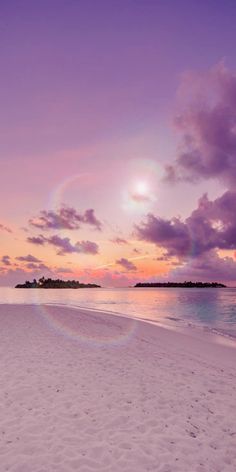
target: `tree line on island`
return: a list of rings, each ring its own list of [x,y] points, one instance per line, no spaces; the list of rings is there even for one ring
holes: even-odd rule
[[[68,288],[78,289],[79,288],[101,288],[101,286],[94,283],[89,283],[85,284],[75,280],[69,280],[53,279],[49,278],[41,277],[38,281],[35,279],[31,282],[27,280],[24,284],[17,284],[14,288],[42,288],[46,289],[53,288],[57,289]],[[226,285],[216,282],[198,282],[186,281],[184,282],[160,282],[146,283],[148,282],[141,283],[137,283],[133,288],[226,288]]]
[[[58,289],[70,288],[74,289],[83,288],[100,288],[100,286],[96,284],[92,283],[85,284],[75,280],[67,280],[67,281],[59,279],[54,279],[41,277],[38,281],[34,278],[33,282],[27,281],[26,280],[24,284],[18,284],[14,287],[17,288],[38,288],[49,289],[53,288]]]
[[[163,288],[161,287],[168,288],[226,288],[226,285],[222,284],[223,283],[211,282],[198,282],[186,281],[184,282],[164,282],[144,283],[138,283],[133,287],[138,288],[142,287],[157,288]]]

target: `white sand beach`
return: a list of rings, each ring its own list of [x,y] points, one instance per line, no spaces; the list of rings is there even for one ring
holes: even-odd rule
[[[209,342],[210,335],[201,339],[189,335],[172,331],[143,322],[100,313],[92,313],[52,306],[0,305],[0,361],[1,365],[0,394],[0,471],[23,472],[89,472],[96,471],[123,472],[146,471],[169,472],[236,472],[236,348]]]

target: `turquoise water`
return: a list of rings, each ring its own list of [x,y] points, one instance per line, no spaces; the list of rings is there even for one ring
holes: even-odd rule
[[[29,289],[19,289],[0,287],[0,303],[29,304],[56,304],[93,309],[139,318],[154,322],[171,327],[196,326],[200,326],[206,329],[214,330],[220,333],[236,338],[236,288],[218,289],[211,289],[160,288],[156,289],[144,288],[102,289],[81,289],[75,290],[71,289],[61,290],[53,289],[49,290]]]

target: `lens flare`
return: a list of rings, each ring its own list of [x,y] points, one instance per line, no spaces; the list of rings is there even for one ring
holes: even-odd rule
[[[108,313],[90,310],[80,307],[66,306],[51,304],[45,305],[37,305],[37,310],[39,315],[44,321],[50,330],[57,334],[77,342],[88,344],[92,347],[103,347],[108,346],[113,347],[126,344],[132,339],[135,332],[137,323],[135,319],[122,317],[122,320],[117,316]]]
[[[70,176],[61,181],[58,186],[54,188],[50,196],[49,203],[50,209],[52,208],[56,210],[66,203],[71,192],[79,192],[82,185],[89,184],[91,180],[91,174],[84,172],[76,174]]]

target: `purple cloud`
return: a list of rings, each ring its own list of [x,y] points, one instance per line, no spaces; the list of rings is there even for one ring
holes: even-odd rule
[[[0,223],[0,230],[5,231],[9,233],[12,233],[12,230],[8,227]]]
[[[188,280],[190,279],[194,281],[204,280],[205,281],[216,281],[220,280],[226,283],[229,282],[236,282],[236,262],[230,257],[226,257],[222,258],[217,255],[216,251],[210,251],[209,253],[205,254],[198,258],[190,260],[185,264],[178,268],[173,269],[169,275],[172,279],[180,281]]]
[[[58,254],[61,255],[77,252],[76,247],[72,244],[71,243],[69,238],[67,237],[63,238],[59,237],[61,236],[55,235],[49,238],[45,238],[45,242],[46,242],[49,244],[54,246],[59,249]]]
[[[228,191],[214,201],[210,201],[206,195],[200,198],[197,209],[183,222],[177,218],[167,220],[157,217],[152,214],[148,214],[145,220],[135,227],[135,234],[141,239],[155,244],[165,249],[168,256],[175,256],[181,259],[188,257],[194,258],[213,249],[236,249],[236,221],[235,217],[236,199],[236,192]]]
[[[68,207],[63,207],[56,211],[51,210],[47,211],[45,210],[41,211],[39,217],[32,218],[29,220],[29,224],[35,227],[46,230],[53,229],[65,229],[72,230],[79,229],[82,224],[87,224],[94,227],[99,230],[101,230],[102,223],[96,218],[93,209],[88,209],[82,214],[77,212],[74,208]]]
[[[219,178],[228,183],[231,188],[235,185],[236,173],[236,74],[232,73],[221,64],[219,66],[205,74],[204,78],[200,76],[190,77],[191,89],[187,86],[185,81],[184,86],[191,98],[185,107],[178,115],[175,120],[175,124],[182,136],[182,140],[177,158],[173,165],[168,165],[166,169],[167,173],[167,180],[171,181],[176,180],[185,180],[196,181],[200,179]]]
[[[94,211],[93,209],[87,209],[82,216],[82,222],[90,225],[95,227],[96,229],[101,230],[102,224],[95,216]]]
[[[186,254],[186,249],[189,245],[189,236],[188,232],[187,225],[176,218],[172,220],[165,220],[161,218],[156,217],[151,213],[147,215],[146,220],[135,226],[135,232],[138,238],[165,248],[168,252],[169,256],[177,255],[182,256]]]
[[[46,241],[45,240],[44,236],[42,235],[37,236],[39,237],[28,237],[27,240],[29,242],[36,245],[44,245]]]
[[[128,271],[136,271],[137,269],[137,268],[132,262],[125,258],[120,258],[122,259],[116,260],[116,264],[121,265],[122,267]]]
[[[119,245],[125,244],[129,244],[128,241],[122,238],[118,237],[117,237],[113,239],[111,239],[111,243],[112,242]]]
[[[5,266],[9,266],[11,265],[10,258],[8,255],[6,255],[2,257],[1,261]]]
[[[16,257],[17,260],[25,262],[40,263],[41,261],[35,257],[29,254],[29,255],[26,256],[22,256]]]
[[[58,249],[58,255],[63,255],[73,253],[80,253],[91,254],[93,255],[98,254],[99,249],[97,244],[95,242],[87,241],[79,241],[74,244],[73,245],[68,237],[62,238],[60,236],[56,235],[47,238],[41,235],[37,237],[27,238],[28,242],[38,245],[50,244]]]
[[[76,248],[79,253],[91,254],[95,255],[98,254],[98,246],[95,242],[87,241],[80,241],[82,242],[77,242],[75,245]]]
[[[31,270],[36,270],[45,271],[43,270],[49,271],[50,269],[49,267],[42,263],[37,264],[37,263],[30,262],[26,264],[26,267]]]

